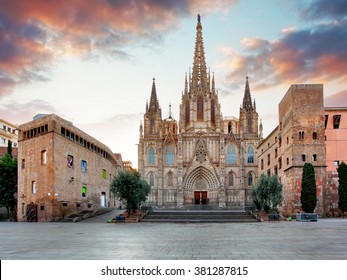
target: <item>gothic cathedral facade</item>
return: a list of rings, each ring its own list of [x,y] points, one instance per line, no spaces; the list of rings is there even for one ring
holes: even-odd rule
[[[257,178],[257,148],[262,136],[262,125],[258,126],[258,117],[255,101],[252,102],[248,78],[246,80],[243,102],[240,108],[239,119],[232,117],[223,118],[216,88],[214,76],[207,71],[202,33],[202,28],[200,16],[198,17],[194,55],[193,68],[185,78],[185,84],[181,102],[178,122],[172,117],[171,110],[168,118],[162,120],[162,114],[157,96],[155,80],[153,80],[150,102],[146,104],[143,124],[140,125],[140,136],[138,148],[138,170],[151,186],[151,191],[147,203],[152,206],[163,208],[186,208],[206,205],[215,209],[222,208],[226,209],[244,207],[252,204],[251,189]]]

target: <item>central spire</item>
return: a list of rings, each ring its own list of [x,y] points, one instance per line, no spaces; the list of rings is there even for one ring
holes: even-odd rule
[[[208,88],[207,87],[207,76],[206,65],[204,47],[202,33],[201,17],[199,13],[196,20],[198,20],[196,30],[197,30],[196,37],[195,47],[194,58],[193,66],[192,79],[192,88],[196,88],[200,86],[204,89]]]

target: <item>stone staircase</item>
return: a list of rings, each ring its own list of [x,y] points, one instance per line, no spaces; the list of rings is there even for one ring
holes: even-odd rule
[[[147,214],[140,222],[164,222],[187,223],[240,223],[259,222],[256,218],[248,212],[240,210],[189,210],[154,210]]]
[[[77,222],[81,221],[97,216],[110,212],[114,209],[110,208],[100,208],[102,209],[92,210],[86,210],[76,211],[68,215],[59,221],[62,222]]]

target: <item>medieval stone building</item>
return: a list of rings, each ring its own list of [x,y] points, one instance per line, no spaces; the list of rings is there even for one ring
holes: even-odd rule
[[[83,213],[87,214],[108,207],[119,207],[119,201],[110,191],[110,183],[113,177],[117,175],[119,170],[122,169],[121,154],[115,154],[105,145],[67,121],[54,114],[38,115],[32,121],[19,126],[18,180],[18,221],[45,221],[60,220],[71,214]]]
[[[153,79],[150,101],[146,106],[143,125],[140,125],[140,136],[138,148],[138,170],[151,186],[151,192],[148,199],[148,203],[153,206],[172,208],[189,207],[193,205],[208,205],[214,208],[221,208],[242,207],[252,204],[251,195],[251,187],[257,179],[257,158],[256,149],[260,141],[262,132],[258,130],[258,116],[255,101],[252,102],[248,78],[246,80],[244,95],[238,118],[232,117],[223,118],[216,88],[214,75],[207,71],[200,16],[198,16],[193,64],[192,72],[185,76],[184,90],[181,101],[179,118],[178,122],[172,117],[171,110],[168,118],[163,119],[157,95],[155,80]]]
[[[325,138],[324,115],[323,92],[323,85],[319,84],[297,84],[290,87],[278,106],[278,116],[279,124],[261,143],[258,147],[258,152],[259,167],[258,174],[277,175],[283,186],[282,194],[284,198],[281,207],[281,212],[286,215],[291,215],[301,211],[301,204],[300,200],[302,175],[303,167],[305,163],[310,163],[314,166],[317,188],[317,201],[316,212],[323,215],[327,208],[326,177],[326,159]]]

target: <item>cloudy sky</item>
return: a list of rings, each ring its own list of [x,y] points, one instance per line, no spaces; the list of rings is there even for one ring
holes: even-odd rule
[[[264,126],[264,137],[277,125],[277,105],[292,83],[322,83],[327,106],[347,105],[347,0],[290,1],[284,0],[223,0],[219,1],[203,0],[100,0],[40,1],[0,0],[0,117],[14,124],[20,124],[30,121],[37,113],[56,113],[105,144],[115,152],[121,152],[124,160],[131,160],[137,167],[137,149],[139,125],[143,117],[146,101],[150,96],[153,76],[156,78],[157,93],[164,117],[168,117],[168,109],[171,102],[174,117],[178,119],[181,94],[184,87],[184,76],[192,65],[196,30],[196,14],[201,13],[207,65],[214,73],[222,109],[223,116],[239,116],[239,107],[242,101],[245,79],[248,74],[252,95],[257,103],[257,109]]]

